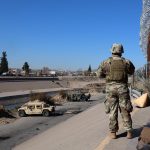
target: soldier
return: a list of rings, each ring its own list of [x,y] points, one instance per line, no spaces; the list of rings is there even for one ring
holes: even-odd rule
[[[104,103],[105,105],[105,110],[107,114],[109,114],[109,121],[110,136],[112,139],[116,139],[116,132],[117,132],[119,128],[118,123],[118,108],[120,112],[122,117],[124,127],[127,132],[127,138],[130,139],[132,138],[132,121],[130,113],[133,109],[130,99],[129,91],[128,86],[128,75],[133,75],[134,73],[135,68],[133,64],[128,60],[122,57],[122,53],[124,53],[124,50],[122,44],[118,44],[114,43],[111,49],[112,55],[113,56],[102,62],[97,71],[98,78],[99,77],[107,78],[106,79],[106,99]]]

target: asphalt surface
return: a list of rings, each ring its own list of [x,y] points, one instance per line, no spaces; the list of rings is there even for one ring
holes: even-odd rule
[[[47,150],[136,150],[136,146],[138,141],[138,137],[140,134],[142,128],[147,125],[150,121],[150,111],[149,107],[140,109],[135,107],[132,113],[134,132],[134,138],[129,140],[130,139],[126,139],[126,135],[121,122],[121,119],[119,119],[120,131],[119,129],[118,138],[115,140],[111,140],[108,135],[108,117],[104,112],[104,108],[102,103],[101,103],[75,116],[74,116],[67,120],[49,129],[42,133],[23,143],[15,147],[13,150],[42,150],[40,149]]]
[[[34,136],[35,136],[57,125],[72,117],[95,105],[99,103],[104,101],[104,99],[105,95],[101,95],[100,93],[100,95],[92,97],[90,101],[86,102],[67,102],[61,106],[56,106],[56,114],[49,117],[36,116],[32,116],[20,118],[15,121],[15,122],[5,125],[1,125],[0,128],[0,150],[11,150],[12,147],[16,145],[20,144],[25,141],[28,140]]]
[[[121,118],[119,119],[120,121],[120,129],[118,134],[118,138],[115,140],[111,140],[108,135],[108,116],[104,113],[104,109],[103,104],[99,104],[77,115],[72,117],[64,122],[59,124],[32,138],[32,139],[25,142],[20,145],[16,146],[13,150],[42,150],[40,149],[47,150],[135,150],[142,127],[147,125],[150,121],[150,116],[149,118],[150,111],[149,107],[140,109],[139,108],[135,108],[132,114],[134,131],[134,138],[130,140],[126,138],[126,134],[122,127]]]

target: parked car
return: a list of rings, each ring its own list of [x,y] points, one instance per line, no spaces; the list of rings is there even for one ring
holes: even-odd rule
[[[18,113],[20,117],[23,117],[27,115],[32,115],[37,114],[41,115],[42,113],[42,115],[47,117],[54,112],[55,112],[55,106],[52,106],[42,101],[36,100],[35,101],[31,101],[26,103],[23,105],[18,109]]]

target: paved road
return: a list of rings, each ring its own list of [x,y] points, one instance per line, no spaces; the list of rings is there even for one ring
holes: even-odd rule
[[[150,111],[149,107],[142,109],[136,108],[132,114],[133,118],[134,134],[134,138],[130,140],[125,137],[126,136],[123,129],[122,130],[122,125],[120,122],[120,129],[118,139],[114,140],[111,140],[108,135],[108,117],[105,115],[104,110],[103,104],[99,104],[95,106],[69,119],[64,122],[53,127],[42,133],[23,143],[15,147],[13,150],[68,150],[136,150],[136,146],[138,137],[142,127],[147,124],[150,120],[149,115],[150,117]]]

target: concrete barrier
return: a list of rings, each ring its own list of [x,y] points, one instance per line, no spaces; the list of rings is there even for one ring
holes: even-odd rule
[[[0,81],[31,81],[29,80],[33,81],[36,80],[34,81],[39,80],[37,81],[42,80],[40,81],[47,80],[53,81],[57,81],[60,79],[57,77],[18,77],[10,76],[12,77],[4,76],[6,77],[2,76],[0,77]]]

